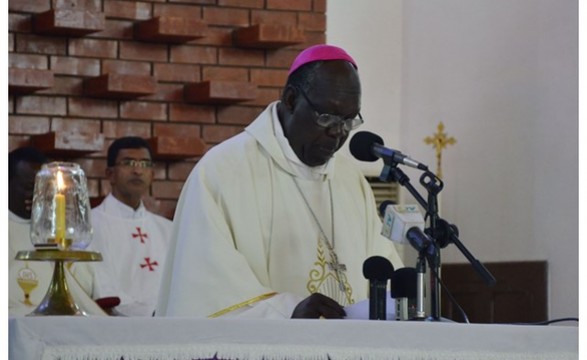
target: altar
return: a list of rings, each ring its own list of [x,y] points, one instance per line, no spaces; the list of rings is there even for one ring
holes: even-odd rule
[[[68,316],[9,318],[9,360],[92,359],[98,360],[207,359],[213,358],[222,359],[274,360],[291,359],[399,359],[403,360],[416,359],[517,359],[578,359],[578,326],[551,326],[467,324],[440,322],[418,322],[343,320],[270,320],[236,319],[86,317]]]

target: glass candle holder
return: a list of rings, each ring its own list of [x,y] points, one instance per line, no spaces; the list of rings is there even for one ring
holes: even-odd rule
[[[54,162],[44,164],[36,176],[35,181],[31,221],[31,238],[33,245],[37,248],[52,248],[56,247],[61,250],[84,250],[92,240],[92,229],[90,219],[90,205],[87,188],[87,180],[83,171],[78,164],[66,162]]]

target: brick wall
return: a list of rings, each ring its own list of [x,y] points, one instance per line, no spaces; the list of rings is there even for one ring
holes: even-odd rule
[[[86,173],[91,197],[98,198],[108,193],[110,185],[104,180],[105,150],[116,137],[131,135],[144,137],[199,138],[206,149],[241,131],[269,102],[278,99],[289,65],[301,48],[325,41],[326,15],[326,0],[16,0],[9,0],[9,65],[11,69],[9,83],[9,150],[33,143],[36,136],[52,132],[67,139],[67,134],[100,135],[100,148],[93,151],[77,151],[75,143],[64,151],[55,151],[49,154],[54,159],[78,162]],[[173,158],[156,156],[155,178],[150,194],[155,200],[154,210],[171,218],[184,181],[199,157],[190,156],[185,141],[171,141],[185,148],[172,148]],[[184,86],[209,80],[255,84],[257,90],[254,99],[226,104],[196,104],[185,101]],[[244,47],[235,43],[234,31],[258,24],[277,24],[301,31],[304,40],[293,45],[266,47]],[[192,30],[185,21],[195,21],[204,25],[203,36],[193,40],[180,42],[137,40],[136,25],[157,17],[182,18],[184,22],[172,21],[168,30],[177,34]],[[105,96],[87,90],[90,83],[94,91],[98,83],[89,80],[110,73],[110,86],[122,88],[126,95],[113,90]],[[63,27],[52,32],[40,28],[41,15],[49,20],[49,26]],[[71,10],[77,11],[75,17],[68,15]],[[136,76],[125,78],[113,78],[122,75]]]

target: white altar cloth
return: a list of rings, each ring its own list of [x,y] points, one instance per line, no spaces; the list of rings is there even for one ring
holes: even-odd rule
[[[350,320],[267,320],[233,319],[78,317],[55,316],[14,318],[9,319],[9,359],[14,360],[51,360],[55,359],[130,360],[173,359],[177,360],[207,358],[255,360],[290,359],[399,359],[403,360],[416,359],[517,359],[578,359],[578,326],[538,326],[380,321]]]

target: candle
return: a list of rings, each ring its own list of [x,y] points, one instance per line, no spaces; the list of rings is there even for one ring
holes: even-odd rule
[[[66,216],[65,215],[66,201],[65,196],[62,192],[65,186],[64,185],[63,177],[61,171],[57,171],[57,193],[55,196],[55,240],[57,244],[65,245]]]

